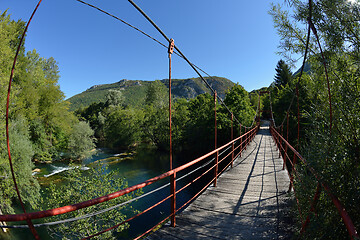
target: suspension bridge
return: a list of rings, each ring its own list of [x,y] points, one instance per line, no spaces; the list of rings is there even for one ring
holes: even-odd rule
[[[292,235],[291,228],[289,198],[287,192],[289,188],[289,177],[283,168],[284,163],[270,134],[269,124],[265,122],[260,129],[252,141],[243,152],[241,157],[234,159],[233,167],[228,167],[219,178],[216,187],[212,185],[184,210],[176,219],[176,227],[174,228],[169,225],[164,226],[153,234],[148,237],[153,240],[159,239],[290,239]]]
[[[252,126],[243,126],[203,77],[199,71],[208,74],[188,60],[176,45],[160,29],[132,0],[128,0],[159,32],[169,45],[164,44],[115,16],[81,0],[77,1],[94,8],[124,23],[145,35],[168,49],[169,59],[169,88],[170,170],[162,174],[135,185],[110,194],[70,205],[36,212],[27,212],[22,201],[13,169],[9,141],[8,123],[10,91],[17,57],[29,25],[35,13],[41,2],[40,0],[26,26],[18,46],[10,76],[6,114],[6,134],[10,167],[16,192],[24,213],[18,214],[0,215],[0,228],[29,228],[35,239],[40,239],[37,228],[70,222],[92,217],[157,193],[163,189],[169,189],[168,194],[150,206],[116,225],[84,238],[89,239],[115,229],[122,225],[149,213],[153,209],[167,202],[170,209],[162,219],[151,227],[133,239],[140,239],[145,237],[153,239],[288,239],[292,237],[291,224],[289,213],[289,201],[294,199],[298,202],[293,179],[301,180],[297,173],[296,164],[300,162],[314,176],[318,183],[316,191],[310,203],[310,212],[314,212],[322,188],[331,200],[346,228],[351,239],[357,239],[359,236],[351,219],[343,205],[319,175],[288,141],[288,131],[283,135],[283,127],[285,119],[289,120],[289,110],[296,96],[299,102],[298,86],[283,122],[280,126],[276,126],[273,115],[271,121],[260,126],[260,94],[271,94],[268,92],[260,93],[258,107]],[[189,64],[214,94],[215,134],[214,150],[179,167],[173,168],[172,164],[171,141],[171,56],[174,52]],[[33,220],[64,214],[103,203],[131,193],[138,190],[143,190],[144,194],[123,203],[82,216],[58,221],[34,224]],[[227,109],[231,118],[231,141],[221,146],[217,147],[217,125],[216,110],[217,100]],[[318,39],[315,28],[311,21],[311,0],[309,0],[309,23],[304,61],[298,80],[299,84],[302,75],[307,55],[309,41],[311,30]],[[200,182],[201,187],[187,201],[181,202],[176,198],[186,189]],[[311,219],[310,214],[302,217],[303,221],[300,234],[304,232]],[[151,190],[146,187],[159,182],[166,178],[168,183]],[[331,102],[330,88],[328,83],[330,112],[330,130],[332,125]],[[234,124],[239,125],[239,134],[234,133]],[[22,225],[6,225],[6,223],[27,222]],[[299,103],[298,104],[298,139],[299,135]],[[325,58],[323,60],[326,73]],[[300,216],[303,211],[299,210]]]

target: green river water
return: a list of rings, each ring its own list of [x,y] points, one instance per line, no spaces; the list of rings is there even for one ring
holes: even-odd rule
[[[118,172],[120,176],[125,178],[129,186],[131,186],[168,171],[169,167],[169,158],[168,154],[159,152],[152,149],[143,148],[135,152],[113,153],[99,149],[96,154],[80,163],[76,164],[85,172],[96,163],[101,162],[108,165],[109,170],[114,170]],[[166,203],[140,219],[130,222],[130,228],[123,234],[116,237],[119,239],[130,239],[147,229],[161,220],[168,213],[169,205],[170,204]],[[43,189],[51,182],[56,182],[61,185],[61,178],[63,174],[71,168],[68,163],[60,162],[54,162],[46,164],[37,164],[36,167],[41,171],[34,174],[38,179]],[[0,239],[9,240],[13,240],[34,239],[28,229],[13,229],[4,235],[0,230]],[[132,206],[136,209],[144,209],[149,203],[157,201],[168,194],[169,189],[164,189],[164,191],[155,194],[138,201]],[[41,239],[50,239],[44,226],[37,229],[41,236]],[[152,185],[151,184],[145,192],[167,183],[170,179],[166,179]],[[183,202],[190,197],[188,191],[179,197],[179,200],[183,199]],[[175,162],[184,162],[179,157],[175,157]],[[22,213],[19,209],[18,213]]]

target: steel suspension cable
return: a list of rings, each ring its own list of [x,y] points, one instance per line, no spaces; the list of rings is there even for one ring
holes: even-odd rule
[[[167,46],[155,38],[129,23],[122,19],[98,7],[84,1],[80,0],[75,0],[77,1],[88,6],[93,8],[115,19],[120,21],[130,27],[156,42],[165,48],[169,48]],[[179,50],[178,49],[175,45],[175,49],[174,54],[175,54],[183,59],[188,62],[189,65],[200,75],[195,69],[199,70],[200,71],[206,75],[211,79],[213,79],[213,77],[205,71],[193,63],[192,63],[180,52],[181,53],[177,52]],[[221,103],[227,110],[231,115],[232,113],[231,111],[224,102],[222,98],[218,95],[217,97],[218,99]],[[201,75],[200,77],[201,79],[211,91],[211,92],[215,93],[213,92],[215,91],[207,81]],[[239,120],[235,117],[235,120],[240,124],[241,124]],[[250,128],[254,125],[252,125],[246,128]],[[164,39],[168,40],[168,37]]]
[[[274,127],[276,127],[275,118],[274,120],[273,114],[272,105],[271,96],[271,92],[269,92],[269,98],[270,108],[271,116],[273,123]]]
[[[325,56],[324,55],[319,38],[317,31],[310,17],[308,21],[309,23],[309,25],[317,40],[318,45],[320,50],[323,62],[323,65],[325,70],[325,74],[327,82],[327,86],[329,102],[330,118],[330,133],[332,129],[333,116],[332,118],[332,105],[331,94],[330,83],[328,73]]]
[[[165,47],[167,47],[165,45],[138,29],[124,21],[120,19],[115,16],[108,13],[92,5],[80,0],[75,0],[77,1],[90,6],[114,18],[119,20],[133,28],[152,39]],[[176,53],[178,55],[185,59],[194,69],[198,74],[200,77],[213,92],[214,92],[214,90],[208,83],[198,72],[195,68],[196,68],[208,75],[211,79],[211,76],[201,69],[195,65],[189,62],[189,60],[181,53],[179,49],[175,46],[175,47],[180,54]],[[14,65],[11,74],[9,85],[8,97],[7,110],[7,114],[6,118],[7,122],[7,140],[8,138],[8,112],[9,100],[11,84],[13,73],[14,68],[15,66],[17,55],[16,56],[14,61]],[[20,47],[23,40],[25,34],[33,16],[35,13],[42,0],[40,0],[29,21],[24,32],[23,36],[19,45],[18,52]],[[8,144],[9,154],[9,160],[11,167],[12,171],[13,170],[12,166],[10,150],[9,146],[9,142]],[[228,108],[220,97],[218,98],[229,112],[232,113],[229,108]],[[15,181],[15,175],[13,173],[14,182],[17,189],[16,179]],[[21,203],[21,198],[19,192],[18,194],[19,198],[19,199]],[[39,238],[35,236],[37,232],[33,232],[34,236],[38,239]],[[33,228],[32,224],[29,224],[29,228]],[[235,116],[235,120],[240,124],[241,124],[236,118]],[[98,214],[102,213],[104,211],[100,211]],[[28,219],[27,221],[31,222],[32,221]],[[113,206],[112,208],[108,210],[108,211],[114,208]],[[24,212],[26,213],[25,210],[24,208]],[[32,231],[35,230],[34,228]]]
[[[98,7],[81,0],[75,0],[77,1],[88,6],[93,8],[107,15],[120,21],[128,26],[132,28],[151,39],[159,44],[165,48],[169,47],[162,43],[160,41],[146,33],[138,28],[118,17]],[[215,91],[207,81],[200,74],[197,70],[201,71],[211,79],[212,79],[212,76],[210,75],[205,71],[196,65],[192,63],[180,52],[179,53],[179,49],[175,46],[176,51],[174,51],[174,55],[175,54],[187,61],[190,66],[195,70],[202,80],[210,90],[214,93],[214,91]],[[231,115],[233,113],[232,112],[227,106],[224,102],[222,98],[218,95],[217,97],[218,99],[227,110]],[[169,41],[170,41],[166,36],[165,34],[162,34],[168,42]],[[241,124],[239,120],[235,117],[235,120],[240,124]],[[155,27],[157,28],[156,29],[161,31],[160,28]],[[246,128],[249,128],[253,126],[253,125],[250,126]]]
[[[9,136],[9,112],[10,96],[13,77],[18,56],[25,37],[25,35],[32,20],[34,16],[42,1],[43,0],[39,0],[28,21],[23,32],[19,43],[17,48],[12,67],[9,81],[7,98],[6,111],[6,138],[8,154],[9,163],[13,181],[17,196],[20,203],[22,209],[25,214],[26,212],[25,206],[22,200],[21,195],[19,191],[15,175],[13,166],[11,152]],[[36,230],[33,225],[32,221],[28,219],[26,221],[33,235],[37,240],[40,239],[40,238]]]
[[[256,111],[255,116],[252,123],[250,127],[254,125],[257,114],[258,114],[260,102],[260,93],[258,96],[258,102]],[[246,125],[245,128],[247,128]]]
[[[170,184],[171,183],[167,183],[151,191],[134,198],[131,199],[127,201],[110,207],[105,209],[100,210],[96,212],[91,213],[81,216],[73,218],[70,218],[58,221],[44,223],[38,224],[34,224],[34,227],[39,227],[56,225],[79,220],[92,217],[112,210],[139,200],[145,197],[161,190],[169,186]],[[206,167],[207,166],[216,159],[214,158],[213,158],[208,161],[195,169],[184,175],[176,179],[176,182],[180,181],[185,178],[201,169]],[[29,228],[29,226],[27,225],[10,225],[4,226],[0,225],[0,228]],[[220,152],[219,154],[219,158],[221,156],[232,147],[230,146]]]
[[[161,35],[170,43],[170,40],[164,32],[157,26],[155,22],[153,22],[151,18],[137,5],[131,0],[127,0],[146,18]],[[198,75],[211,91],[215,94],[215,91],[211,86],[199,72],[197,69],[188,59],[175,44],[174,47],[176,50],[182,57],[191,67]],[[219,100],[224,106],[228,111],[230,114],[234,114],[232,112],[226,105],[222,99],[218,97]],[[234,115],[234,119],[240,124],[241,123]]]
[[[284,117],[284,118],[280,126],[283,126],[284,123],[287,115],[288,113],[289,114],[291,108],[295,98],[295,96],[298,96],[298,90],[302,75],[303,75],[305,65],[309,48],[310,35],[311,33],[310,28],[310,24],[307,25],[309,25],[308,28],[307,38],[305,48],[305,52],[302,65],[298,79],[296,86],[296,90],[294,95],[293,96],[287,111],[287,113]],[[311,20],[311,8],[309,8],[309,17]],[[300,117],[299,109],[298,110],[298,122]],[[299,127],[299,123],[298,126],[298,133],[299,135]],[[299,101],[298,104],[299,106]],[[311,4],[310,5],[311,7]]]

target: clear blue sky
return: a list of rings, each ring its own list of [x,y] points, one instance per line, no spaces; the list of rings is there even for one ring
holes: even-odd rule
[[[74,0],[43,0],[43,1],[29,28],[25,44],[26,50],[36,49],[43,58],[54,57],[58,63],[61,77],[58,84],[68,98],[94,85],[116,82],[124,78],[134,80],[152,80],[168,78],[168,61],[166,49],[120,22]],[[208,0],[134,0],[158,25],[169,37],[175,39],[175,43],[188,58],[211,75],[225,77],[244,86],[247,91],[270,85],[273,79],[277,62],[280,58],[276,53],[279,39],[274,28],[271,16],[267,13],[270,8],[270,1]],[[104,0],[100,1],[88,0],[87,1],[125,20],[165,43],[162,37],[132,6],[127,0]],[[38,0],[0,0],[0,11],[8,9],[13,20],[21,19],[27,21]],[[196,73],[179,57],[173,56],[173,78],[182,78],[197,77]],[[272,2],[284,4],[285,0],[275,0]]]

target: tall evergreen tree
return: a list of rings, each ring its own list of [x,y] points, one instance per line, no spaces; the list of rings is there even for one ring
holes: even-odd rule
[[[273,5],[270,13],[273,17],[275,26],[280,36],[280,52],[284,56],[304,54],[306,43],[307,29],[303,23],[311,21],[316,31],[324,53],[328,74],[328,80],[325,76],[322,57],[315,37],[311,37],[308,45],[309,49],[307,60],[311,66],[311,70],[300,79],[300,134],[305,128],[306,133],[300,139],[300,143],[303,148],[299,150],[307,160],[307,165],[312,166],[324,182],[328,183],[332,193],[338,197],[352,220],[356,229],[360,230],[360,193],[359,189],[360,181],[360,87],[360,73],[359,68],[360,50],[359,31],[360,5],[358,1],[342,0],[324,0],[312,1],[310,17],[310,8],[307,1],[289,0],[293,12],[290,17],[288,9],[284,10],[280,5]],[[316,180],[303,165],[297,164],[298,175],[303,179],[296,179],[295,187],[303,218],[298,214],[298,227],[300,228],[307,215],[311,216],[311,220],[306,230],[302,235],[301,239],[349,239],[348,233],[339,214],[326,191],[322,191],[316,206],[315,215],[309,212],[309,199],[313,198],[317,184]],[[293,95],[294,87],[288,87],[281,90],[274,101],[285,99],[287,94],[289,103]],[[296,126],[296,118],[290,114],[290,126]],[[332,109],[330,111],[329,92],[331,92]],[[329,82],[330,91],[326,88]],[[279,101],[283,106],[285,101]],[[308,99],[304,100],[307,93]],[[288,88],[288,93],[284,92]]]
[[[279,88],[279,87],[284,86],[289,83],[292,77],[292,72],[291,72],[289,67],[283,60],[279,60],[276,67],[276,74],[274,78],[274,85]]]

